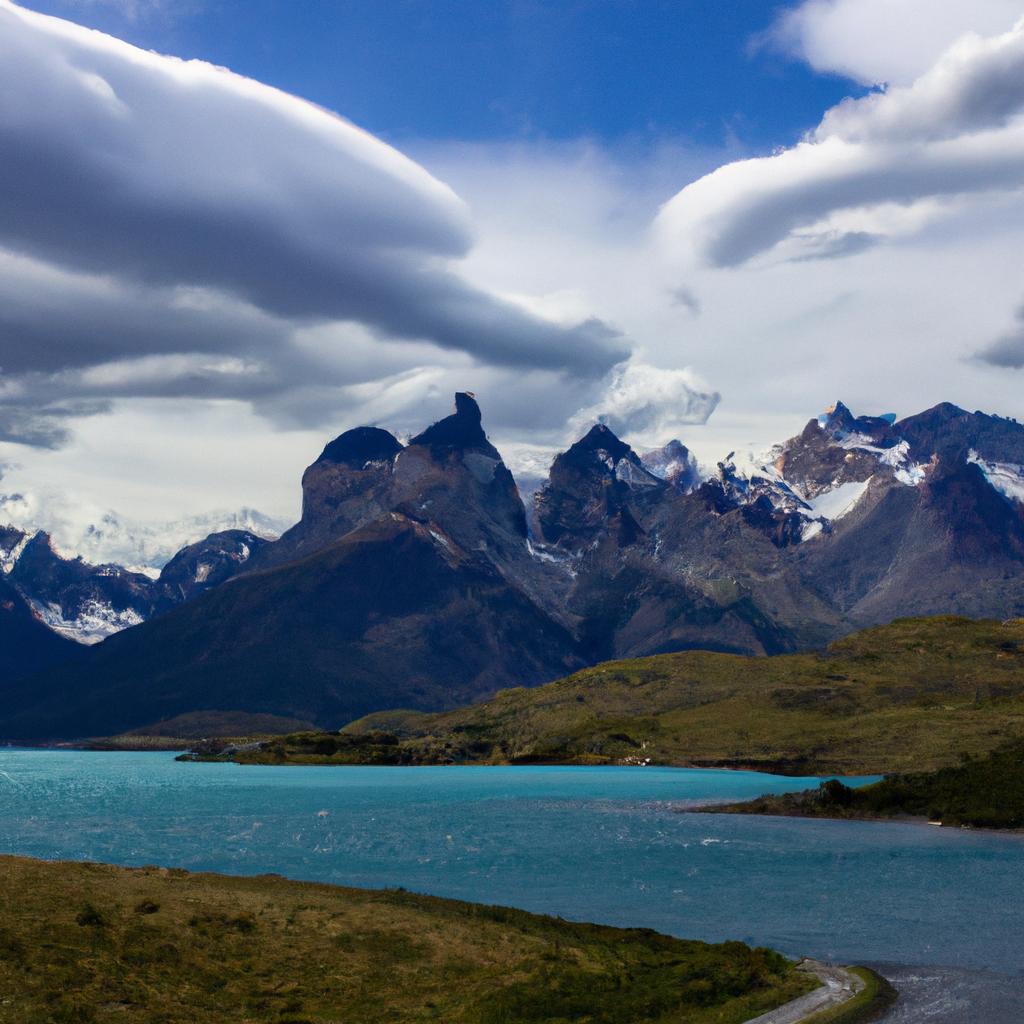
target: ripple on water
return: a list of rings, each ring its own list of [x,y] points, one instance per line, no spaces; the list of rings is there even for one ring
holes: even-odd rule
[[[813,821],[674,813],[674,808],[691,801],[737,799],[813,786],[816,779],[788,779],[751,773],[643,768],[278,768],[176,763],[168,754],[0,750],[0,850],[22,854],[244,873],[277,872],[291,877],[365,886],[393,886],[621,925],[636,925],[708,940],[732,938],[829,959],[994,968],[1013,975],[1024,967],[1019,939],[1024,840],[1013,837],[881,823]]]

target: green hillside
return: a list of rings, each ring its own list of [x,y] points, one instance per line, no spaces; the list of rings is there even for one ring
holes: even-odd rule
[[[383,712],[352,722],[340,734],[294,734],[233,756],[235,760],[280,763],[644,763],[755,768],[779,772],[864,774],[933,769],[956,763],[960,754],[987,754],[1010,736],[1024,736],[1024,622],[939,617],[901,620],[838,640],[821,653],[752,657],[695,651],[601,664],[545,686],[505,690],[483,703],[443,713]]]
[[[0,856],[0,1024],[157,1024],[276,1022],[280,1024],[364,1024],[369,1021],[498,1024],[582,1021],[604,1024],[738,1024],[814,988],[817,983],[776,952],[733,942],[714,945],[671,938],[651,931],[578,924],[504,908],[482,906],[395,891],[370,891],[288,881],[278,876],[231,877],[154,868],[128,869],[96,864],[52,863]]]
[[[748,813],[808,817],[863,818],[923,817],[943,825],[993,828],[1024,828],[1024,741],[1015,740],[987,755],[976,757],[965,756],[960,764],[928,772],[919,772],[888,776],[882,781],[865,787],[849,788],[837,780],[825,781],[818,789],[792,794],[762,796],[754,801],[701,809],[721,813]]]

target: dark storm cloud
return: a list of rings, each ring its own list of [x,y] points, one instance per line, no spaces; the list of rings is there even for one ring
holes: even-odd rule
[[[1024,304],[1017,311],[1015,316],[1016,326],[978,353],[976,358],[991,365],[1008,368],[1024,368]]]
[[[163,383],[167,392],[263,399],[297,385],[313,369],[319,386],[349,380],[335,359],[330,370],[293,345],[295,333],[315,325],[358,322],[380,343],[382,376],[395,370],[385,351],[394,342],[427,342],[437,352],[464,353],[480,364],[563,372],[596,381],[629,353],[618,333],[596,319],[569,326],[549,322],[466,282],[453,266],[473,243],[468,211],[454,192],[404,156],[341,118],[294,97],[204,63],[166,58],[0,0],[0,370],[6,381],[45,405],[47,393],[64,390],[67,402],[98,388],[65,371],[160,354],[217,354],[259,364],[259,371],[176,374]],[[162,384],[147,373],[122,376],[106,395],[157,393]],[[26,423],[24,440],[36,436]]]

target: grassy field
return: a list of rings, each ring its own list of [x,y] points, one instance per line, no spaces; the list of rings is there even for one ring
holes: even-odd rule
[[[753,801],[713,808],[715,812],[764,814],[807,817],[862,818],[921,817],[947,825],[992,828],[1024,828],[1024,741],[1012,741],[994,752],[978,757],[966,757],[960,764],[934,771],[892,775],[873,785],[852,789],[834,780],[827,781],[817,789],[794,794],[763,796]]]
[[[505,690],[482,704],[436,714],[396,711],[377,713],[346,726],[341,734],[301,733],[278,737],[234,759],[270,763],[638,763],[753,768],[793,774],[869,774],[937,768],[957,763],[960,754],[987,754],[1009,737],[1024,736],[1024,620],[998,621],[941,617],[901,620],[846,637],[820,653],[755,657],[696,651],[606,663],[538,688]],[[216,757],[215,744],[203,752]]]
[[[569,1024],[738,1024],[815,986],[778,953],[733,942],[713,945],[670,938],[647,930],[614,929],[396,891],[357,890],[288,881],[276,876],[240,878],[154,868],[141,869],[0,857],[0,1021],[4,1024],[86,1024],[129,1021],[140,1024],[265,1022],[323,1024],[438,1021],[471,1024]]]

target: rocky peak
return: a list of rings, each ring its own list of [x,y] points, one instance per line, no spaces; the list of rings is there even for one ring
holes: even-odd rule
[[[666,483],[648,471],[631,447],[623,442],[604,424],[596,424],[587,434],[554,460],[548,481],[535,497],[536,517],[543,539],[550,543],[578,549],[621,520],[634,524],[621,536],[635,539],[642,531],[639,526],[639,509],[630,506],[645,504],[668,489]]]
[[[390,506],[419,522],[434,522],[467,549],[502,551],[525,550],[527,531],[525,510],[513,477],[483,429],[481,411],[472,392],[463,392],[455,394],[455,410],[453,414],[437,422],[412,439],[396,461]]]
[[[389,431],[370,426],[361,426],[346,431],[329,443],[318,458],[305,471],[302,478],[302,514],[299,522],[281,536],[281,543],[259,548],[249,567],[255,569],[310,553],[370,520],[385,510],[396,458],[404,448]]]
[[[896,423],[896,431],[909,443],[911,456],[918,462],[927,462],[934,454],[955,458],[966,458],[972,451],[985,461],[1024,465],[1024,426],[1012,419],[987,414],[977,411],[971,413],[950,403],[943,403]]]
[[[164,566],[158,581],[159,598],[156,611],[162,611],[191,598],[239,573],[256,553],[270,543],[256,534],[243,530],[228,530],[215,533],[196,543],[183,548]]]
[[[482,414],[474,395],[468,391],[455,394],[455,410],[453,414],[438,421],[410,441],[408,445],[428,447],[434,454],[443,455],[451,451],[472,450],[481,452],[492,458],[500,460],[500,454],[489,441],[482,427]]]
[[[385,430],[374,427],[361,426],[347,431],[327,445],[318,459],[316,463],[342,464],[355,469],[363,469],[370,463],[389,462],[403,447],[392,434]]]
[[[665,481],[682,493],[688,493],[700,486],[701,478],[696,459],[686,446],[677,439],[673,439],[661,448],[646,452],[641,457],[641,463],[648,472]]]
[[[44,532],[37,532],[25,544],[7,577],[25,597],[44,622],[61,635],[84,643],[94,643],[127,626],[140,623],[153,611],[154,583],[149,577],[112,564],[92,565],[80,558],[64,559],[53,547],[50,536]]]
[[[848,407],[841,401],[837,401],[835,405],[825,412],[822,416],[808,424],[808,430],[814,422],[829,437],[835,441],[843,441],[850,438],[855,438],[884,447],[895,442],[893,427],[895,416],[891,414],[878,417],[864,415],[855,417]]]

